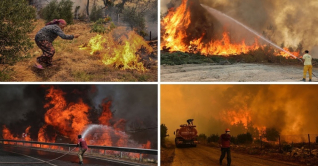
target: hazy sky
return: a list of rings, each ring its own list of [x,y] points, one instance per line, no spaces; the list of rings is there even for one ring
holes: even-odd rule
[[[207,135],[223,133],[225,128],[229,127],[232,122],[237,122],[241,119],[246,122],[248,120],[252,121],[255,127],[274,127],[280,131],[282,135],[299,134],[310,134],[318,133],[318,129],[316,123],[318,116],[317,106],[318,100],[318,85],[161,85],[161,123],[165,124],[168,128],[168,132],[173,138],[173,132],[178,128],[180,124],[186,124],[186,120],[190,118],[194,118],[194,123],[197,127],[198,133],[203,133]]]

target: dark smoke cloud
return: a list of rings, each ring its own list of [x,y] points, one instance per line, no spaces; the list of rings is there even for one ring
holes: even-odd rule
[[[54,85],[56,88],[61,89],[64,93],[65,100],[69,103],[71,102],[76,103],[81,99],[91,108],[90,113],[94,110],[99,110],[100,112],[99,106],[104,98],[108,98],[112,100],[112,105],[111,109],[114,113],[114,117],[118,119],[126,119],[128,128],[132,122],[133,123],[140,121],[147,124],[157,124],[157,85]],[[6,125],[10,129],[12,133],[19,136],[29,126],[31,126],[30,133],[32,139],[36,139],[38,131],[45,123],[44,116],[47,110],[44,108],[44,104],[47,103],[45,96],[51,85],[0,85],[0,114],[3,116],[0,116],[1,134],[2,130],[2,125]],[[155,146],[157,138],[157,129],[151,129],[151,134],[154,138],[152,139]],[[98,119],[101,112],[97,113],[92,113],[90,118],[94,121],[93,119]]]
[[[283,43],[285,46],[290,47],[297,48],[298,44],[302,43],[304,49],[311,50],[315,53],[311,55],[318,57],[316,49],[318,45],[318,38],[316,38],[314,34],[318,34],[318,29],[316,28],[318,24],[318,15],[315,14],[318,9],[318,1],[314,0],[298,1],[300,0],[221,0],[194,0],[206,5],[207,5],[224,13],[243,23],[261,34],[265,32],[267,37],[279,46]],[[239,38],[240,42],[244,37],[249,42],[253,41],[255,37],[239,26],[232,23],[226,23],[222,26],[226,26],[228,31],[235,37]],[[166,12],[170,0],[161,1],[162,13]],[[220,33],[220,27],[215,24],[215,33]],[[223,20],[225,18],[217,18]]]
[[[255,127],[274,127],[284,135],[318,133],[318,129],[314,124],[315,120],[318,116],[317,108],[315,103],[318,103],[317,92],[317,85],[163,85],[161,88],[161,122],[167,125],[169,134],[173,136],[173,132],[181,124],[185,124],[187,119],[193,118],[199,132],[207,135],[219,133],[223,133],[225,128],[231,126],[227,120],[230,120],[234,117],[228,112],[235,112],[238,118],[243,117],[243,113],[247,112],[251,120]],[[234,135],[244,131],[239,131],[231,130]]]

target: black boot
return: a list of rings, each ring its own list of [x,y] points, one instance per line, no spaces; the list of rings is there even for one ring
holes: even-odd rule
[[[306,79],[304,78],[301,80],[300,81],[306,82]]]
[[[312,82],[311,78],[310,80],[309,78],[309,82]]]
[[[84,163],[81,161],[78,163],[82,165]]]

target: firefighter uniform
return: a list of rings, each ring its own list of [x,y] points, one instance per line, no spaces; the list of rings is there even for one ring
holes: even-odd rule
[[[222,162],[226,154],[227,156],[227,166],[230,166],[231,164],[231,158],[230,145],[230,141],[231,137],[226,131],[226,133],[221,135],[219,141],[220,146],[221,144],[221,155],[219,161],[221,166],[222,164]]]
[[[309,79],[311,82],[312,76],[312,56],[307,53],[306,54],[305,53],[303,57],[304,63],[303,78],[304,82],[306,79],[307,72],[309,72]]]

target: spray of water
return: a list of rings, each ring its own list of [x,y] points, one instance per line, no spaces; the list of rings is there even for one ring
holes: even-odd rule
[[[233,21],[239,25],[243,27],[252,33],[259,37],[263,40],[270,44],[274,47],[282,51],[295,58],[300,60],[301,62],[301,60],[289,52],[280,47],[271,41],[267,39],[261,35],[259,34],[255,31],[242,23],[227,15],[215,9],[209,7],[205,5],[201,4],[201,6],[205,8],[209,13],[213,15],[218,14],[223,16]]]
[[[108,126],[101,125],[95,124],[91,124],[87,126],[85,130],[84,130],[82,134],[82,138],[85,139],[86,136],[93,130],[97,128],[107,128]]]

